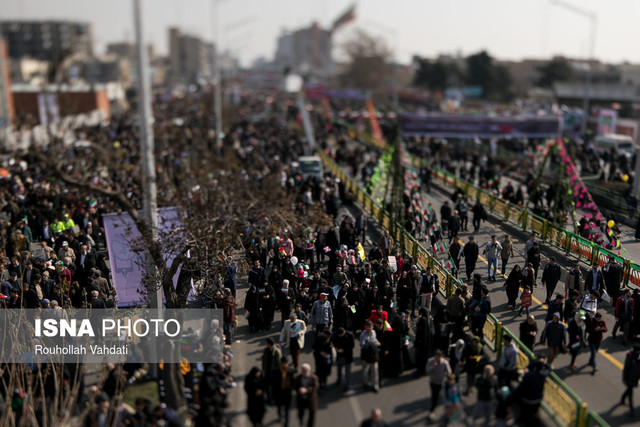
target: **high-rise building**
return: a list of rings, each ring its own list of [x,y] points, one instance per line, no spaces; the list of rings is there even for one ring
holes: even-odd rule
[[[182,33],[178,28],[169,28],[169,65],[170,80],[175,84],[180,84],[195,82],[199,79],[204,78],[209,78],[212,76],[213,46],[197,37]]]
[[[334,65],[331,52],[332,48],[332,31],[321,29],[317,23],[313,23],[310,27],[284,34],[279,37],[274,62],[277,67],[298,74],[305,74],[320,77],[331,76],[334,72]]]
[[[27,57],[39,60],[61,62],[68,56],[77,53],[92,55],[93,50],[91,25],[87,23],[67,21],[37,21],[8,20],[0,22],[0,33],[7,41],[9,48],[9,58],[14,59],[19,59]]]
[[[11,83],[8,62],[8,50],[6,41],[0,37],[0,129],[5,128],[12,122],[14,111],[13,98],[11,90]]]

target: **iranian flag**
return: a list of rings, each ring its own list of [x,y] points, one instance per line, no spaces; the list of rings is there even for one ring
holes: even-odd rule
[[[338,18],[334,21],[332,28],[332,31],[335,31],[340,27],[354,20],[355,20],[355,4],[354,4]]]

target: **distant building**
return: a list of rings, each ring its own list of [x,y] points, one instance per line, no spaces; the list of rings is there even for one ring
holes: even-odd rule
[[[169,69],[170,81],[174,84],[185,84],[194,82],[204,78],[211,78],[212,74],[211,70],[213,59],[214,45],[205,42],[197,37],[181,33],[180,29],[174,28],[169,28]]]
[[[14,113],[13,95],[11,89],[11,83],[8,59],[8,50],[6,41],[0,37],[0,129],[7,127],[13,121]]]
[[[334,63],[332,57],[332,31],[321,29],[317,23],[313,23],[311,27],[298,30],[281,35],[278,40],[274,63],[283,72],[286,70],[298,74],[307,74],[318,77],[327,77],[334,74]]]
[[[89,23],[66,21],[39,21],[7,20],[0,22],[0,32],[7,41],[9,48],[9,55],[11,59],[31,58],[44,61],[53,61],[60,62],[69,55],[80,53],[92,56],[93,51],[92,42],[92,27]]]
[[[15,108],[15,114],[17,118],[34,120],[40,124],[45,124],[58,121],[67,116],[90,113],[94,111],[101,111],[108,121],[111,113],[111,108],[107,86],[101,85],[88,86],[88,85],[70,87],[66,86],[50,85],[45,88],[26,85],[13,85],[13,89]]]

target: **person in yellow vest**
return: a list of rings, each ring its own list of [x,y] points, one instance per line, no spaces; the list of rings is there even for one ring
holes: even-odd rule
[[[58,218],[56,217],[51,225],[51,229],[52,229],[55,236],[59,235],[61,233],[65,230],[65,226],[63,222]]]
[[[68,213],[65,213],[64,216],[64,230],[74,229],[72,228],[75,227],[75,222],[70,217]]]

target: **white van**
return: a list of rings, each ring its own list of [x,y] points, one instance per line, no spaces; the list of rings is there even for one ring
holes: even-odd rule
[[[596,137],[593,145],[595,150],[600,153],[610,153],[612,149],[613,149],[617,156],[624,155],[630,158],[635,153],[636,147],[632,138],[628,135],[612,134],[606,134],[604,135],[600,135]]]
[[[321,158],[317,156],[301,156],[298,160],[299,167],[304,181],[305,180],[310,177],[316,177],[321,180],[323,177],[323,163]]]

